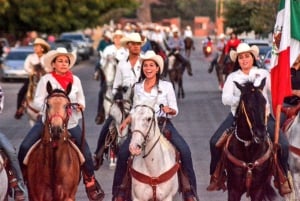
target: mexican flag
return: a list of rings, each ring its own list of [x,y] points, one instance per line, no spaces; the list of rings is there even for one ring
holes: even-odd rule
[[[276,115],[276,109],[279,105],[281,108],[283,101],[284,97],[291,95],[291,87],[290,68],[294,62],[296,58],[300,53],[300,1],[290,0],[281,0],[280,3],[274,30],[273,37],[273,43],[271,63],[272,68],[271,71],[271,83],[272,105],[273,111]]]

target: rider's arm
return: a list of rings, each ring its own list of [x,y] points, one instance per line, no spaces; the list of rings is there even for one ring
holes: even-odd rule
[[[123,80],[121,71],[120,66],[121,66],[123,62],[119,62],[117,66],[116,67],[116,72],[113,85],[113,89],[112,93],[114,94],[116,93],[116,89],[120,86],[122,86],[122,80]]]
[[[123,129],[127,127],[127,124],[128,126],[131,122],[131,115],[129,114],[126,118],[122,123],[121,122],[120,129],[121,133]]]
[[[32,74],[33,73],[33,69],[31,64],[31,60],[33,56],[33,54],[29,54],[26,58],[24,64],[24,69],[27,73]]]
[[[222,103],[225,105],[233,106],[237,106],[239,102],[240,98],[240,96],[235,93],[234,92],[235,84],[233,78],[234,78],[233,74],[230,74],[227,78],[225,84],[224,82],[224,86],[222,90]]]

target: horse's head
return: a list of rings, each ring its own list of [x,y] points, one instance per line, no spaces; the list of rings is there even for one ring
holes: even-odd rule
[[[266,78],[264,78],[259,86],[254,86],[253,82],[246,82],[245,84],[241,85],[235,81],[235,84],[241,92],[240,101],[236,114],[237,120],[237,138],[242,141],[251,141],[257,143],[264,141],[267,135],[267,121],[266,106],[267,102],[262,92],[266,82]],[[251,131],[246,133],[245,130]],[[242,130],[244,132],[238,132]]]
[[[63,131],[67,129],[67,125],[71,111],[71,107],[70,100],[68,96],[71,90],[72,86],[70,83],[65,91],[59,89],[55,89],[53,90],[51,85],[49,81],[47,84],[47,89],[48,95],[46,99],[46,123],[49,125],[50,133],[55,138],[59,138],[60,134]]]
[[[156,119],[155,112],[152,105],[148,103],[144,104],[138,104],[134,107],[134,111],[131,115],[131,124],[132,136],[130,144],[129,149],[132,155],[140,155],[142,150],[146,151],[148,150],[145,150],[148,143],[154,139],[155,133],[157,130],[157,124]],[[151,151],[151,148],[150,150],[147,151]]]

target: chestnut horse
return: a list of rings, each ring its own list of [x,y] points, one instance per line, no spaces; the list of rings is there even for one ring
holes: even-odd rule
[[[272,156],[273,146],[267,131],[266,104],[267,103],[265,98],[261,91],[265,85],[266,79],[264,78],[258,87],[254,86],[252,82],[247,82],[242,85],[235,82],[236,86],[241,90],[241,96],[236,115],[236,125],[233,134],[231,134],[224,148],[224,155],[226,162],[225,166],[227,174],[228,197],[228,201],[240,201],[243,194],[245,193],[253,201],[259,201],[266,200],[275,201],[276,193],[274,189],[271,185],[273,154]]]
[[[192,38],[191,37],[187,37],[184,39],[185,49],[185,54],[187,58],[190,58],[191,50],[195,50],[194,42]]]
[[[67,128],[68,121],[71,114],[71,104],[68,95],[70,93],[72,85],[70,83],[67,88],[66,92],[58,89],[53,90],[51,85],[48,81],[47,86],[48,95],[46,99],[46,118],[42,135],[40,140],[34,145],[30,154],[27,158],[27,167],[25,177],[28,183],[29,195],[29,199],[32,201],[74,201],[80,179],[80,155],[75,144],[71,140]]]

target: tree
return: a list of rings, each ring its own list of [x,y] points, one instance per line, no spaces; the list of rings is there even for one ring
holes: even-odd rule
[[[65,31],[69,31],[81,29],[88,27],[94,27],[103,22],[102,16],[106,17],[107,15],[115,10],[122,13],[131,12],[135,10],[137,6],[136,0],[127,0],[126,2],[122,0],[87,0],[83,1],[79,0],[58,0],[60,1],[46,0],[41,1],[39,0],[6,0],[6,9],[0,8],[0,18],[4,20],[0,20],[0,26],[4,32],[6,32],[17,35],[21,35],[31,30],[35,30],[39,32],[52,33],[59,33]]]
[[[224,16],[225,20],[225,26],[230,27],[237,33],[248,32],[254,30],[256,34],[260,34],[265,36],[272,31],[275,21],[276,13],[279,0],[250,0],[246,1],[234,0],[226,1],[225,2],[224,6],[225,8]]]

